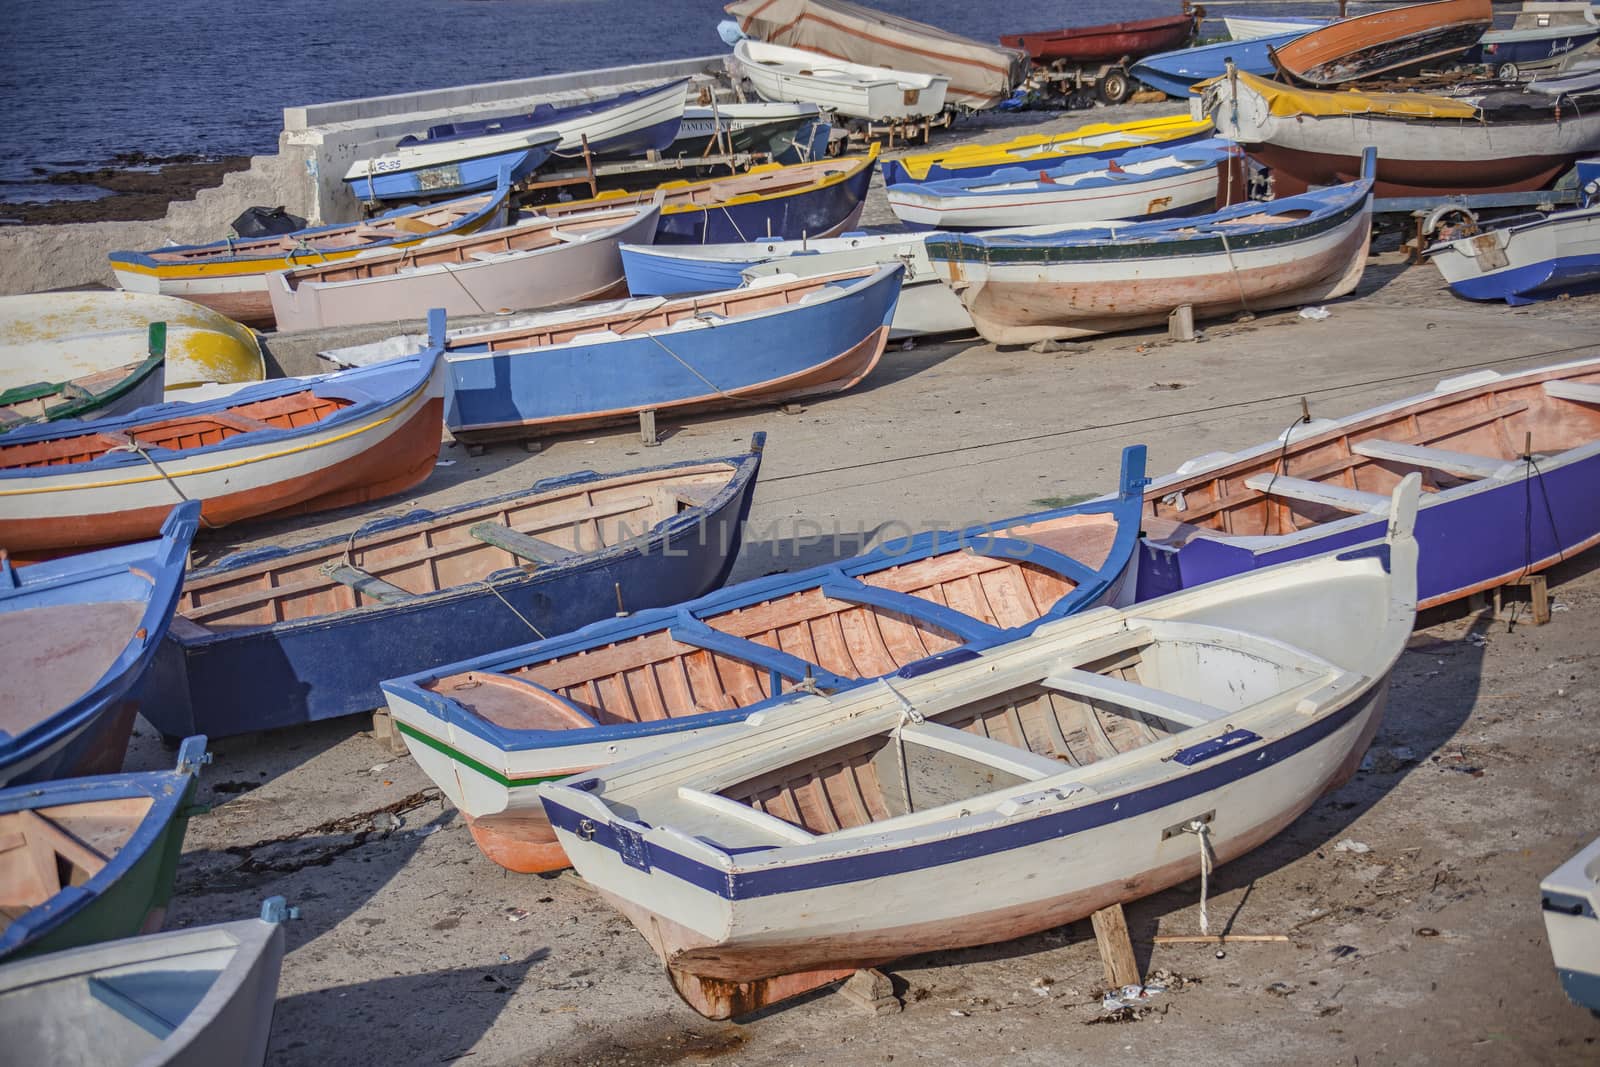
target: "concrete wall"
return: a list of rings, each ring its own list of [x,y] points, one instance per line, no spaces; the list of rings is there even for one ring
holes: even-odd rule
[[[170,243],[186,244],[216,240],[229,236],[231,222],[250,205],[283,206],[314,224],[352,220],[359,216],[359,205],[341,180],[352,161],[389,149],[400,136],[452,118],[516,112],[543,101],[590,98],[681,77],[712,76],[722,70],[726,56],[710,56],[331,103],[285,108],[279,155],[254,157],[248,170],[229,173],[220,186],[200,191],[193,200],[174,202],[161,220],[60,225],[0,227],[0,295],[114,284],[106,255],[113,250],[146,250]]]
[[[197,243],[223,238],[231,232],[231,223],[247,206],[284,206],[294,214],[305,215],[310,205],[309,186],[296,179],[295,169],[281,156],[254,156],[248,169],[227,174],[221,185],[200,191],[193,200],[173,202],[162,220],[0,227],[0,295],[115,284],[106,255],[113,250],[144,250],[170,243]]]

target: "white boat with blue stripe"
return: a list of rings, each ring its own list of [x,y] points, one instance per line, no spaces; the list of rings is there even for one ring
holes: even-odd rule
[[[662,959],[679,994],[708,1018],[734,1017],[901,956],[1012,939],[1079,919],[1105,907],[1160,891],[1264,843],[1353,773],[1380,722],[1389,677],[1415,622],[1416,545],[1412,535],[1420,481],[1413,473],[1396,488],[1386,540],[1212,584],[1126,609],[1103,608],[1047,625],[1015,642],[903,668],[896,676],[832,696],[803,696],[751,716],[743,727],[539,788],[551,825],[580,875],[633,922]]]

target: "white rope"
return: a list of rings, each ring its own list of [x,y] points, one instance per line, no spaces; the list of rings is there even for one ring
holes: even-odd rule
[[[1185,827],[1185,831],[1196,835],[1199,843],[1201,864],[1201,885],[1199,907],[1199,927],[1202,934],[1209,934],[1209,924],[1207,908],[1208,882],[1214,863],[1209,837],[1209,824],[1197,819],[1191,822]]]
[[[896,698],[901,706],[900,717],[893,734],[902,775],[902,783],[905,791],[907,814],[911,813],[912,805],[908,766],[906,760],[902,731],[909,722],[919,724],[925,722],[925,716],[885,678],[882,682]]]
[[[1242,310],[1253,317],[1253,313],[1249,307],[1242,282],[1232,256],[1226,232],[1219,232],[1229,266],[1236,283],[1240,297]]]
[[[659,338],[654,332],[644,334],[668,355],[721,397],[732,399],[728,393],[709,379],[693,366],[681,357],[663,342]]]
[[[144,459],[167,483],[182,501],[190,500],[175,481],[154,458],[149,455],[138,441],[130,436],[125,444],[108,448],[106,452],[132,452]],[[209,529],[218,529],[216,525],[207,520],[202,513],[199,518],[200,524]]]

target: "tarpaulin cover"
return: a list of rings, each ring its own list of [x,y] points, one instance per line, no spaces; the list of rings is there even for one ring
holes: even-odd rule
[[[1478,118],[1479,109],[1467,101],[1420,93],[1388,93],[1353,91],[1323,91],[1294,88],[1243,72],[1234,75],[1242,86],[1258,94],[1266,100],[1272,114],[1282,116],[1304,115],[1317,116],[1333,116],[1355,114],[1377,114],[1434,118]],[[1192,92],[1204,92],[1206,87],[1223,79],[1219,78],[1193,87]]]
[[[856,63],[916,73],[942,74],[951,78],[947,99],[974,108],[991,108],[1007,97],[1027,76],[1030,62],[1025,52],[956,35],[930,25],[839,0],[739,0],[724,7],[746,35],[775,44],[804,49]]]

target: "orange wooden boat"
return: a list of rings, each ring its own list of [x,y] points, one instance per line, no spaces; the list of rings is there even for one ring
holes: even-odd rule
[[[1459,54],[1475,45],[1492,23],[1492,0],[1440,0],[1385,10],[1333,23],[1300,37],[1270,52],[1280,72],[1295,81],[1316,86],[1329,86],[1390,73]]]

